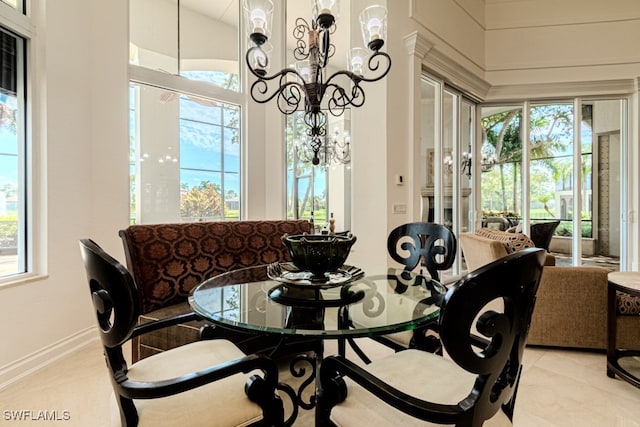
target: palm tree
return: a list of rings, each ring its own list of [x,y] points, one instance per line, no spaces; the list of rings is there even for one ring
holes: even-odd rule
[[[522,140],[521,135],[522,109],[517,109],[501,112],[482,119],[483,141],[483,157],[492,159],[492,163],[498,164],[500,169],[500,180],[503,199],[503,207],[505,211],[510,210],[517,212],[518,195],[516,191],[518,179],[518,167],[521,163],[522,157]],[[572,129],[572,122],[573,114],[571,105],[545,105],[532,107],[530,117],[530,154],[532,159],[539,159],[548,166],[550,170],[554,171],[553,153],[564,150],[568,143],[568,138]],[[507,163],[512,165],[512,207],[507,207],[504,167]]]
[[[504,174],[504,164],[508,161],[507,158],[517,151],[516,147],[521,146],[520,133],[520,110],[512,110],[483,118],[482,123],[483,140],[489,143],[493,148],[492,152],[487,153],[483,153],[483,157],[490,158],[494,162],[498,164],[500,169],[500,180],[503,202],[503,210],[508,211],[507,207],[506,192]],[[509,148],[505,150],[505,141]],[[515,211],[515,200],[512,211]],[[516,196],[514,191],[514,201]]]

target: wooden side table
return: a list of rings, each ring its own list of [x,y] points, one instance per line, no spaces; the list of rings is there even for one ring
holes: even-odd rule
[[[607,319],[608,331],[607,362],[607,376],[614,378],[616,374],[622,379],[639,388],[640,383],[640,341],[635,349],[619,349],[617,343],[617,326],[618,318],[622,316],[633,316],[637,317],[638,328],[640,328],[640,272],[613,272],[608,275]],[[621,366],[620,361],[624,358],[636,358],[638,367],[634,369],[635,374]]]

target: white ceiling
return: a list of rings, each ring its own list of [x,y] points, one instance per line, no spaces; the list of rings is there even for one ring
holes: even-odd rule
[[[235,27],[238,26],[237,18],[238,10],[241,0],[180,0],[181,6],[223,22],[228,25]],[[360,37],[353,43],[349,43],[349,36],[350,32],[347,26],[350,21],[350,2],[342,2],[341,6],[340,14],[337,20],[338,31],[333,34],[332,42],[335,46],[336,50],[332,61],[334,65],[344,67],[346,60],[346,53],[352,46],[361,45]],[[287,30],[287,42],[293,50],[294,42],[292,35],[293,26],[297,17],[301,17],[309,22],[311,18],[311,10],[309,1],[294,0],[286,0]],[[276,10],[274,14],[280,13]]]
[[[185,7],[233,26],[237,25],[236,18],[240,0],[180,0],[181,7]],[[290,16],[299,16],[310,19],[310,2],[297,0],[286,1],[287,13]]]
[[[198,12],[204,15],[212,17],[213,19],[221,21],[229,25],[237,26],[237,13],[239,0],[180,0],[181,7],[185,7]]]

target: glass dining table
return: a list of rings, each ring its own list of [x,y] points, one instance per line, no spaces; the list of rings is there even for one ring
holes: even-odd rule
[[[289,263],[256,266],[232,271],[210,278],[194,288],[189,296],[189,304],[194,311],[217,326],[245,333],[278,335],[284,343],[288,340],[309,340],[311,352],[293,357],[290,371],[297,376],[299,372],[293,367],[301,361],[307,361],[311,368],[310,379],[304,382],[296,395],[296,405],[306,409],[312,409],[322,394],[317,376],[324,356],[324,340],[337,339],[339,352],[343,355],[347,344],[351,345],[357,354],[367,362],[367,357],[355,343],[354,338],[375,337],[421,328],[436,320],[439,314],[439,305],[447,289],[443,285],[427,276],[398,269],[378,267],[359,268],[346,265],[320,282],[311,280]],[[303,400],[303,387],[315,385],[314,393],[308,401]]]

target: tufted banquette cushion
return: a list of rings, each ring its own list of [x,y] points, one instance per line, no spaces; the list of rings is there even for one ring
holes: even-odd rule
[[[190,291],[197,285],[208,278],[231,270],[269,263],[290,261],[289,253],[280,238],[285,234],[293,235],[309,232],[309,222],[304,220],[264,220],[260,221],[231,221],[138,225],[134,225],[118,232],[123,241],[127,265],[137,284],[141,300],[141,323],[160,319],[190,311],[187,301]],[[162,335],[151,333],[140,337],[137,348],[132,348],[134,361],[151,354],[197,340],[202,322],[192,322],[165,329]]]

